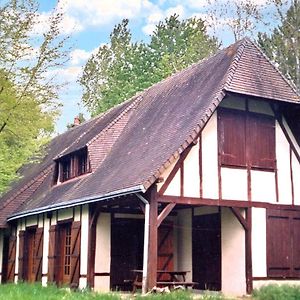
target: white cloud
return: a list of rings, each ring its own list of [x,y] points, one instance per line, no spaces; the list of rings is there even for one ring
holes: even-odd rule
[[[76,20],[80,25],[82,29],[89,26],[97,26],[106,24],[110,24],[116,20],[123,18],[129,18],[131,19],[139,17],[146,14],[156,6],[147,0],[102,0],[88,0],[90,1],[82,0],[62,0],[60,5],[65,12],[67,16]]]
[[[61,22],[60,25],[61,34],[68,34],[76,32],[83,30],[83,27],[78,20],[67,14],[64,14]],[[37,14],[36,18],[38,20],[37,21],[33,29],[33,34],[37,35],[41,35],[49,30],[50,23],[49,21],[51,17],[51,12],[44,12]]]
[[[185,9],[182,5],[178,5],[174,7],[170,7],[164,11],[156,7],[151,14],[147,17],[146,21],[146,25],[142,27],[143,32],[148,35],[151,35],[155,29],[156,25],[161,21],[170,16],[175,14],[179,15],[180,20],[181,19],[185,17]]]
[[[98,48],[96,48],[91,51],[87,51],[82,49],[76,49],[72,51],[71,50],[70,57],[70,64],[74,66],[77,65],[81,65],[86,62],[88,58],[98,50]]]

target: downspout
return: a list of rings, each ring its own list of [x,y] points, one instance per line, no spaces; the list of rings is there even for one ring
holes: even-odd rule
[[[145,214],[144,233],[144,240],[143,259],[143,264],[142,283],[142,294],[145,294],[147,291],[147,280],[148,266],[148,262],[149,242],[149,222],[150,206],[149,202],[141,195],[137,193],[136,195],[145,205]]]

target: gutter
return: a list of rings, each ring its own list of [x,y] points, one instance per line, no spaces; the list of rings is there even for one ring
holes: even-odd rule
[[[138,193],[140,192],[145,193],[145,189],[143,185],[139,185],[119,190],[105,194],[88,197],[84,197],[72,200],[67,202],[57,203],[50,205],[26,211],[13,214],[7,218],[7,222],[18,219],[24,217],[31,216],[36,214],[43,213],[60,209],[68,208],[73,207],[78,205],[82,205],[110,199],[116,197],[124,196],[125,195]]]
[[[137,193],[136,195],[145,205],[145,214],[144,233],[144,240],[143,259],[143,264],[142,283],[142,294],[146,294],[147,290],[147,283],[148,263],[149,243],[149,229],[150,231],[149,225],[150,209],[150,205],[148,201],[141,195]]]

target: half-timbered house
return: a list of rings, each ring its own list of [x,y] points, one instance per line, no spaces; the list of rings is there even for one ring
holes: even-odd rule
[[[47,147],[47,153],[40,163],[26,166],[22,169],[22,177],[0,200],[0,271],[2,282],[23,280],[31,282],[40,281],[44,284],[51,282],[82,288],[89,286],[97,290],[126,289],[135,269],[143,270],[143,286],[148,289],[167,279],[157,277],[157,270],[188,270],[186,281],[195,282],[195,289],[219,290],[231,294],[244,294],[261,285],[273,282],[287,282],[300,283],[300,133],[299,129],[300,98],[294,87],[250,40],[244,39],[210,57],[170,77],[101,115],[71,129],[53,139]]]

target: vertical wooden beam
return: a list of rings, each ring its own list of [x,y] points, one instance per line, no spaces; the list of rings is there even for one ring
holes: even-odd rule
[[[245,230],[245,234],[246,254],[246,284],[247,294],[251,294],[253,289],[252,274],[252,208],[250,207],[246,209],[247,230]]]
[[[200,188],[200,198],[203,198],[203,176],[202,159],[202,130],[199,136],[199,172]]]
[[[291,146],[289,147],[290,151],[290,170],[291,184],[292,200],[292,205],[294,205],[294,185],[293,174],[292,159],[292,150]]]
[[[158,201],[157,187],[155,183],[151,189],[149,195],[150,208],[149,223],[149,242],[148,265],[148,272],[147,276],[148,280],[147,285],[147,289],[149,290],[156,286],[157,274],[158,249],[157,241],[158,239],[158,233],[157,235],[158,230],[157,226],[158,208]]]
[[[89,224],[88,245],[88,263],[87,282],[88,286],[92,288],[94,287],[95,262],[96,246],[96,228],[97,222],[100,212],[100,207],[96,208],[94,205],[90,205],[89,210]]]

